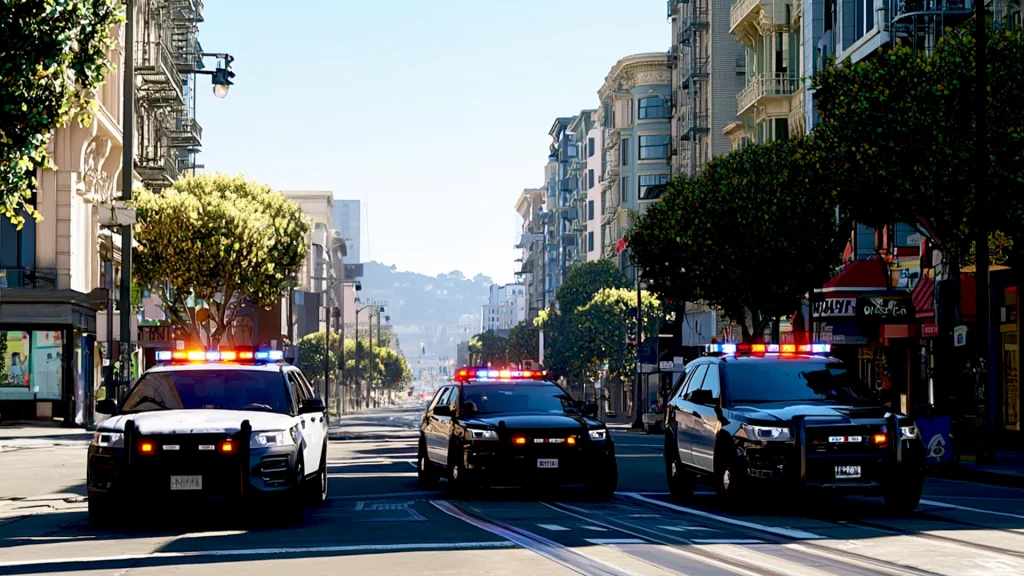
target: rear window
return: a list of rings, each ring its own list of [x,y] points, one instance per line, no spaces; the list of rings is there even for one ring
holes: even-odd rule
[[[284,378],[277,372],[250,370],[183,370],[150,373],[143,376],[125,401],[123,412],[141,412],[159,410],[191,409],[254,410],[290,414],[290,404]]]
[[[727,363],[722,366],[726,374],[728,400],[730,404],[741,404],[804,401],[829,403],[858,404],[868,402],[859,391],[862,385],[843,365],[799,360],[781,360],[768,362],[747,362]]]

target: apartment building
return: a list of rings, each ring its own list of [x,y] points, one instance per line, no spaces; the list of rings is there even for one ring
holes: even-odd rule
[[[604,159],[603,148],[603,129],[597,121],[597,111],[592,114],[592,125],[587,133],[583,148],[586,164],[587,183],[585,201],[586,235],[584,239],[585,253],[584,261],[589,262],[601,259],[603,243],[601,220],[603,182],[602,181]]]
[[[515,326],[527,320],[526,287],[522,284],[515,284],[499,285],[495,284],[490,287],[489,299],[488,304],[482,306],[480,327],[481,332],[489,330],[510,330]]]
[[[515,275],[524,288],[526,318],[531,320],[537,317],[538,313],[546,307],[545,289],[546,267],[546,254],[545,214],[544,209],[547,192],[546,188],[524,189],[516,202],[515,208],[522,220],[520,239],[515,249],[521,250],[521,255],[517,260],[519,267]]]
[[[725,129],[737,120],[737,96],[744,87],[746,63],[743,47],[730,31],[733,11],[728,0],[668,0],[668,13],[672,27],[672,46],[668,53],[673,103],[671,114],[673,142],[677,152],[672,158],[672,173],[694,175],[713,157],[727,153],[733,148]],[[744,4],[758,4],[757,0],[743,0]],[[763,0],[768,5],[773,0]]]
[[[332,215],[334,226],[345,240],[348,254],[345,262],[356,263],[361,263],[361,204],[360,200],[337,199],[333,200]]]
[[[574,258],[569,263],[569,268],[588,260],[588,253],[594,251],[593,236],[588,234],[588,200],[591,193],[598,183],[599,174],[592,165],[597,155],[590,147],[589,137],[596,127],[596,110],[583,110],[570,121],[568,128],[576,144],[575,149],[576,155],[569,159],[569,173],[573,186],[569,199],[570,208],[564,212],[569,228],[569,233],[574,237],[573,242],[578,248],[574,253]]]
[[[601,219],[602,257],[616,258],[621,268],[630,275],[634,272],[622,239],[632,224],[630,214],[640,213],[652,202],[657,200],[659,192],[671,178],[672,138],[671,77],[668,54],[659,52],[632,55],[619,60],[611,69],[598,93],[601,105],[596,122],[603,128],[603,169],[600,180],[602,184]]]

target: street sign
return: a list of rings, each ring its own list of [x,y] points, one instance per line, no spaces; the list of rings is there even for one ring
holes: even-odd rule
[[[954,335],[954,347],[963,347],[966,343],[967,327],[963,325],[954,328],[953,337]]]
[[[669,371],[673,369],[674,363],[671,361],[661,361],[659,364],[659,369],[662,371]]]
[[[914,309],[912,301],[909,296],[861,296],[857,302],[857,313],[860,318],[882,323],[895,324],[903,324],[910,323],[914,317]]]

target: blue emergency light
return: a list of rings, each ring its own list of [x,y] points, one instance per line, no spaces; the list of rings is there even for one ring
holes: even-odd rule
[[[156,362],[185,363],[208,362],[276,362],[284,360],[284,352],[280,350],[240,351],[227,350],[215,351],[194,350],[182,351],[159,350],[155,354]]]
[[[831,345],[826,343],[798,344],[746,344],[722,343],[706,344],[705,352],[709,354],[738,355],[753,355],[774,354],[791,355],[795,354],[814,355],[828,355],[831,351]]]

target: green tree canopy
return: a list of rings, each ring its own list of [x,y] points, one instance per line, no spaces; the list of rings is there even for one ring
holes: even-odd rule
[[[352,339],[346,339],[344,343],[346,382],[364,381],[387,388],[395,388],[412,382],[412,373],[404,356],[389,347],[374,347],[371,356],[369,339],[364,337],[357,342]],[[298,343],[298,358],[297,365],[309,379],[323,380],[324,371],[324,332],[320,331],[301,338]],[[335,382],[340,381],[339,334],[332,332],[328,360],[331,379]]]
[[[138,281],[154,290],[161,297],[168,316],[173,322],[188,329],[195,338],[200,337],[202,324],[197,318],[195,308],[188,305],[189,296],[204,301],[211,311],[207,337],[211,344],[218,342],[234,321],[240,309],[249,301],[263,307],[272,306],[293,281],[307,253],[305,238],[311,227],[297,204],[267,187],[238,176],[199,175],[180,179],[171,187],[158,194],[141,189],[133,200],[138,212],[135,274]]]
[[[821,122],[812,132],[822,151],[821,164],[843,210],[859,222],[876,227],[897,221],[912,224],[925,235],[960,258],[968,252],[974,226],[1020,228],[1024,193],[1024,110],[1019,103],[1024,84],[1024,44],[1020,31],[992,31],[987,48],[988,79],[987,138],[991,160],[986,185],[995,209],[983,222],[974,222],[975,78],[975,43],[971,25],[955,30],[948,29],[931,55],[915,54],[908,46],[898,46],[858,62],[826,67],[812,79]]]
[[[27,202],[36,186],[36,169],[55,167],[45,151],[55,129],[66,124],[77,115],[84,125],[91,121],[90,113],[98,109],[92,94],[114,67],[107,57],[107,51],[112,45],[111,28],[124,20],[120,0],[0,0],[0,139],[0,207],[4,216],[20,228],[28,216],[40,219],[38,212]]]
[[[296,364],[309,380],[322,380],[324,376],[324,362],[325,352],[324,331],[309,334],[299,339],[297,347],[297,359]],[[328,360],[329,371],[332,381],[337,381],[340,376],[338,351],[340,335],[335,332],[331,332]]]
[[[502,337],[493,330],[488,330],[472,337],[469,343],[470,359],[471,364],[480,366],[495,365],[503,365],[507,363],[507,339]]]
[[[745,339],[764,333],[771,320],[795,311],[805,293],[828,279],[841,255],[843,240],[831,195],[820,183],[817,167],[817,150],[807,137],[752,146],[714,159],[694,179],[676,179],[670,184],[665,199],[641,215],[628,237],[635,263],[652,279],[652,287],[665,299],[695,298],[710,303],[741,324]]]
[[[594,373],[603,364],[607,364],[610,376],[628,382],[636,372],[636,341],[628,335],[636,333],[636,312],[637,294],[635,289],[606,288],[599,291],[588,304],[577,311],[574,330],[591,356],[588,360],[588,373]],[[663,313],[660,302],[652,293],[641,291],[641,313],[644,323],[643,332],[645,340],[656,337]]]
[[[518,364],[528,359],[538,360],[539,344],[539,329],[535,324],[524,322],[514,326],[511,330],[507,345],[508,356],[510,362]]]
[[[556,295],[559,309],[564,312],[570,313],[587,304],[600,289],[607,288],[622,288],[630,286],[627,278],[613,261],[609,259],[601,259],[595,261],[587,262],[573,268],[569,272],[564,283],[558,287]]]

